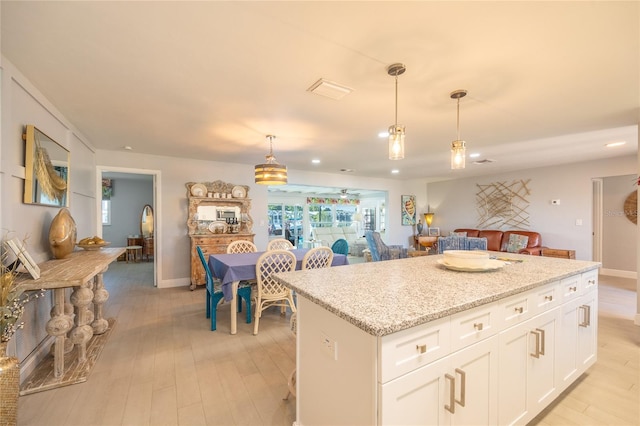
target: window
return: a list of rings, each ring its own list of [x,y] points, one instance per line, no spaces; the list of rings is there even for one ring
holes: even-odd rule
[[[101,203],[101,209],[102,225],[110,225],[111,223],[111,200],[102,200]]]

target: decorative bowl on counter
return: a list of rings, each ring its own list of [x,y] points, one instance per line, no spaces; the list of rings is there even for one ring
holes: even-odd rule
[[[98,250],[111,244],[110,242],[105,242],[98,244],[79,244],[81,243],[75,244],[79,247],[85,250],[91,251],[94,250]]]
[[[481,268],[489,262],[489,253],[484,251],[472,250],[446,250],[443,252],[444,256],[444,261],[445,265],[449,265],[457,267],[468,268]]]

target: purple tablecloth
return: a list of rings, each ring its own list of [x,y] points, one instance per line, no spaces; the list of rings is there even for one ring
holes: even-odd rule
[[[232,254],[220,254],[210,255],[208,260],[209,266],[214,276],[221,280],[224,298],[227,302],[232,299],[231,288],[232,281],[249,280],[256,280],[256,264],[260,256],[266,252],[262,252]],[[310,250],[308,249],[295,249],[290,251],[296,255],[296,269],[300,269],[304,255]],[[340,254],[334,254],[332,266],[348,265],[347,256]]]

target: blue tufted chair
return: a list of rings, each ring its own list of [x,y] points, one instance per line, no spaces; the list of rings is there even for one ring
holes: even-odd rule
[[[349,253],[349,248],[348,243],[344,238],[343,240],[342,238],[337,240],[332,244],[331,249],[334,253],[346,255],[350,254]]]

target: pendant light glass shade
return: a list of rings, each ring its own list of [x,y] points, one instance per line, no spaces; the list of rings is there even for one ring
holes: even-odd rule
[[[254,167],[255,177],[255,183],[263,185],[280,185],[287,184],[288,180],[287,169],[285,165],[278,164],[273,154],[272,145],[272,141],[275,136],[271,135],[267,135],[270,145],[270,153],[265,156],[266,160],[265,164],[259,164]]]
[[[387,70],[388,74],[395,77],[395,124],[389,127],[389,160],[399,160],[404,158],[405,127],[398,124],[397,114],[398,106],[398,75],[402,74],[406,71],[406,67],[400,63],[396,63],[389,66]]]
[[[465,169],[465,158],[466,154],[465,141],[460,140],[452,141],[451,152],[451,169]]]
[[[394,160],[404,159],[404,150],[405,130],[404,126],[393,125],[389,129],[389,159]]]
[[[459,114],[460,98],[466,96],[467,92],[466,90],[458,90],[451,92],[450,97],[453,99],[457,99],[457,140],[453,141],[451,147],[451,169],[464,169],[465,165],[466,149],[464,140],[460,140],[460,124]]]

